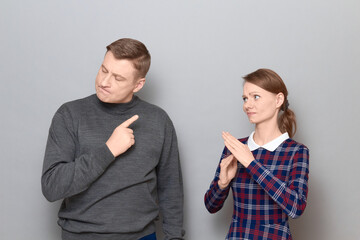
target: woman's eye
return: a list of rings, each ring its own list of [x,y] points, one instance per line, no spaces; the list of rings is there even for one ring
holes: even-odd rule
[[[259,95],[255,95],[254,98],[256,100],[260,98],[260,96]]]
[[[248,99],[245,97],[243,99],[244,102],[247,102]]]

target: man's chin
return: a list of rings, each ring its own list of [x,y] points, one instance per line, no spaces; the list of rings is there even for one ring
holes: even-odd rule
[[[109,98],[102,95],[103,94],[96,93],[97,96],[100,101],[106,103],[112,103],[110,99]]]

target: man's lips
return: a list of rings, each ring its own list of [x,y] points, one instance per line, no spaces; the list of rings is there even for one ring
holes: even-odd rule
[[[107,90],[101,87],[98,87],[100,90],[101,91],[106,94],[110,94],[111,93]]]

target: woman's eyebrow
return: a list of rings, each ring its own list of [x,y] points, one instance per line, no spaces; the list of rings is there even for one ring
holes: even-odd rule
[[[253,91],[255,92],[251,92],[247,95],[251,95],[249,96],[260,94],[259,92]],[[242,95],[242,97],[246,97],[246,95]]]

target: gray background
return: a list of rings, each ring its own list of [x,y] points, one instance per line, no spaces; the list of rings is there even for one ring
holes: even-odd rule
[[[359,239],[360,192],[358,187],[359,157],[359,123],[360,15],[360,2],[356,0],[268,1],[239,0],[219,1],[208,0],[176,1],[172,0],[156,1],[18,1],[2,0],[0,11],[0,46],[1,112],[0,225],[0,240],[35,239],[39,240],[60,239],[60,230],[56,223],[60,202],[50,203],[41,195],[40,180],[43,157],[49,125],[53,114],[62,103],[94,93],[94,81],[105,52],[105,46],[118,38],[131,37],[144,41],[152,55],[152,64],[145,87],[141,92],[140,97],[164,108],[173,120],[178,134],[185,188],[185,218],[186,238],[192,240],[223,240],[229,226],[232,210],[230,197],[222,211],[214,215],[208,214],[203,203],[203,196],[213,178],[223,146],[221,131],[226,130],[238,137],[248,136],[253,129],[242,110],[242,76],[261,67],[271,68],[280,74],[288,86],[290,106],[297,114],[298,130],[295,139],[307,145],[311,153],[310,188],[307,208],[304,215],[290,223],[295,240]]]

